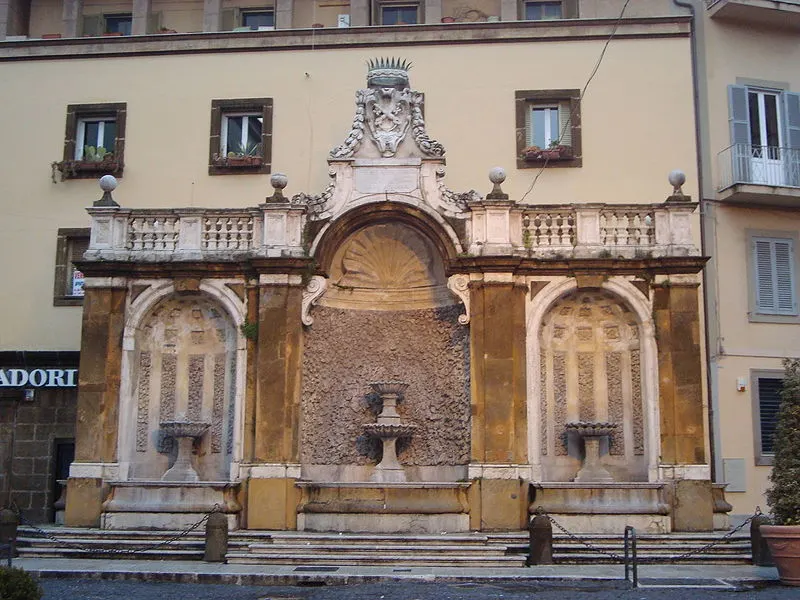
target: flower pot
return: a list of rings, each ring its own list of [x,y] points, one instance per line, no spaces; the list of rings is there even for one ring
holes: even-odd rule
[[[442,17],[441,20],[442,23],[455,23],[455,19],[456,18],[447,16],[448,17]]]
[[[800,586],[800,526],[786,526],[762,525],[760,529],[762,537],[766,540],[775,563],[782,583],[793,586]]]
[[[46,34],[42,34],[41,39],[60,39],[63,35],[59,33],[44,33]]]

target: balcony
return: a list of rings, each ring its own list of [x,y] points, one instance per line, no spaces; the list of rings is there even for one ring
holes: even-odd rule
[[[800,30],[800,0],[706,0],[706,6],[710,17],[715,19],[740,22],[746,24],[757,24],[793,30]]]
[[[718,190],[720,201],[770,205],[777,206],[800,206],[800,148],[756,146],[748,144],[734,144],[718,154],[719,181]]]

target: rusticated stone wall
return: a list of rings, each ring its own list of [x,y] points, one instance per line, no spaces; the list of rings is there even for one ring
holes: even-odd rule
[[[314,325],[305,332],[303,367],[302,420],[302,459],[304,463],[336,465],[362,465],[373,463],[380,458],[380,443],[363,435],[362,424],[376,421],[376,397],[372,395],[368,383],[381,380],[402,380],[410,384],[398,410],[405,422],[416,424],[418,428],[410,441],[401,440],[398,444],[400,462],[405,465],[463,465],[468,463],[470,450],[469,348],[469,328],[458,323],[457,317],[463,310],[459,305],[440,308],[394,312],[352,310],[318,307],[314,309]]]

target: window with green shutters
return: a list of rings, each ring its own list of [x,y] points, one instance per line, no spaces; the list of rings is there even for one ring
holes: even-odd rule
[[[772,238],[764,237],[752,237],[752,256],[755,279],[755,304],[756,312],[763,314],[786,315],[797,315],[797,303],[795,285],[793,239]]]

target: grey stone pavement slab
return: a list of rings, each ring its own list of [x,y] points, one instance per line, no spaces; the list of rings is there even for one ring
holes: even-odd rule
[[[483,583],[525,581],[624,580],[623,565],[555,565],[524,568],[394,567],[346,566],[326,567],[311,565],[252,565],[209,563],[198,561],[181,561],[23,558],[14,560],[14,565],[45,579],[51,578],[194,583],[221,583],[241,585],[333,585],[398,581]],[[695,565],[639,565],[639,580],[643,587],[698,586],[718,587],[745,582],[775,582],[778,578],[776,568],[742,565],[718,565],[699,564]]]

